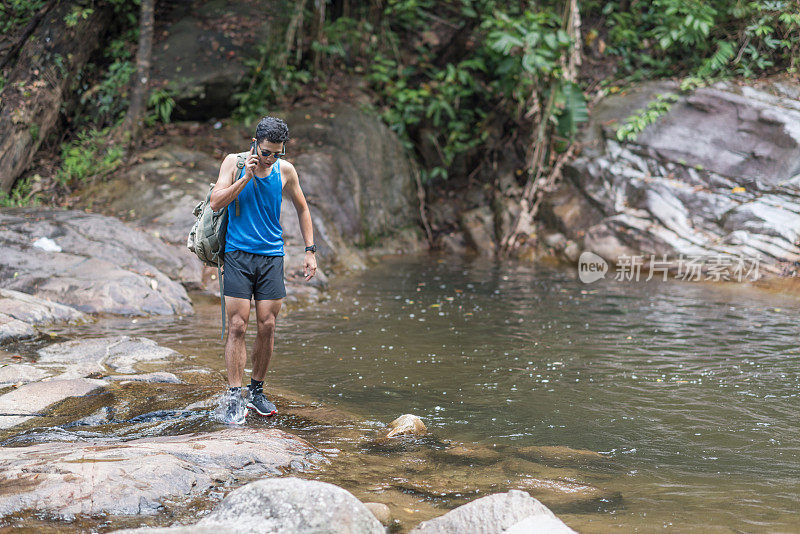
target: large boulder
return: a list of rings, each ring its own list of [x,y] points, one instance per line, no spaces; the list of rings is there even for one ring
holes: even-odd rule
[[[247,87],[248,60],[259,60],[260,54],[259,46],[266,45],[270,54],[277,44],[283,39],[288,22],[293,13],[293,6],[265,10],[260,3],[219,0],[211,1],[194,0],[186,2],[174,2],[165,10],[160,21],[164,28],[156,36],[152,53],[152,84],[167,87],[176,102],[174,113],[176,118],[195,119],[228,117],[235,107],[234,93]]]
[[[232,492],[208,515],[195,525],[169,528],[124,530],[117,533],[153,533],[235,532],[243,534],[313,533],[318,534],[382,534],[386,531],[369,509],[349,492],[331,483],[290,478],[274,478],[253,482]]]
[[[174,314],[188,315],[194,312],[185,289],[179,282],[199,283],[201,272],[199,265],[189,262],[172,247],[113,218],[79,211],[44,208],[17,208],[0,211],[0,243],[5,251],[0,257],[0,286],[73,307],[82,312],[97,313],[104,312],[123,315]]]
[[[70,518],[77,514],[146,515],[157,513],[165,499],[189,499],[200,496],[205,491],[237,479],[279,475],[291,470],[302,471],[324,460],[314,448],[300,438],[277,429],[247,429],[241,428],[189,435],[150,437],[114,443],[103,440],[74,443],[52,442],[23,447],[0,448],[0,484],[5,489],[0,494],[0,517],[27,510],[58,517]],[[319,503],[323,493],[305,495],[313,503]],[[321,508],[313,511],[322,516],[325,512]]]
[[[22,338],[35,337],[38,332],[36,327],[56,322],[76,322],[85,320],[87,316],[76,309],[16,291],[0,288],[0,343]]]
[[[442,516],[423,522],[408,534],[454,534],[467,532],[485,534],[535,533],[564,534],[576,532],[567,526],[546,507],[524,491],[514,490],[505,493],[492,495],[478,499],[455,509]]]
[[[800,203],[800,104],[787,94],[788,84],[776,80],[751,87],[722,82],[680,96],[669,112],[644,129],[633,142],[618,142],[614,128],[661,93],[678,92],[673,82],[650,82],[625,94],[608,97],[596,107],[584,141],[584,153],[565,169],[565,183],[543,203],[544,220],[584,247],[615,263],[630,255],[644,255],[645,264],[652,254],[660,260],[666,254],[675,267],[679,256],[701,258],[704,273],[728,265],[728,275],[733,274],[740,257],[746,261],[745,268],[752,280],[765,273],[792,274],[800,257]]]

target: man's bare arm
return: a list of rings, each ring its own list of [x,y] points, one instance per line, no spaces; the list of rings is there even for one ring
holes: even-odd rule
[[[236,166],[237,154],[230,154],[224,159],[220,169],[219,175],[212,192],[210,200],[210,206],[213,211],[218,211],[227,206],[232,202],[244,188],[253,176],[252,167],[254,169],[257,156],[253,155],[251,149],[251,153],[246,163],[246,171],[242,179],[233,182],[234,172],[238,172]]]
[[[281,167],[282,171],[286,173],[287,180],[284,189],[284,194],[291,199],[296,209],[298,216],[302,235],[306,246],[314,245],[313,226],[309,208],[299,183],[299,178],[295,168],[291,163],[286,162],[286,165]],[[316,273],[317,268],[316,259],[313,252],[306,252],[304,263],[304,273],[306,281],[310,280]]]

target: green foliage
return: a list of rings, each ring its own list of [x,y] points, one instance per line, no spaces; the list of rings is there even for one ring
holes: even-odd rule
[[[234,94],[234,99],[237,104],[234,117],[245,122],[268,114],[271,106],[278,102],[287,95],[296,91],[304,84],[308,83],[311,78],[310,72],[291,64],[283,65],[280,53],[268,44],[261,44],[258,48],[260,59],[252,58],[245,59],[244,63],[248,70],[245,80],[251,80],[251,85],[240,92]]]
[[[800,10],[796,0],[655,0],[651,2],[635,2],[616,0],[602,2],[595,0],[585,2],[581,10],[585,20],[599,18],[608,35],[608,46],[605,53],[619,57],[623,67],[634,79],[681,74],[707,79],[734,75],[749,77],[767,74],[784,68],[795,73],[800,59]]]
[[[637,110],[634,115],[628,117],[620,127],[616,131],[617,140],[631,142],[635,141],[639,133],[644,130],[647,126],[656,122],[658,118],[667,113],[672,106],[679,98],[677,94],[673,93],[659,94],[655,100],[651,102],[643,109]]]
[[[74,27],[78,23],[80,19],[87,19],[90,15],[94,13],[94,9],[89,7],[75,6],[71,12],[64,17],[64,21],[68,27]]]
[[[46,0],[3,0],[0,4],[0,34],[7,35],[25,26],[40,9],[46,4]]]
[[[16,181],[10,193],[0,191],[0,207],[15,207],[36,206],[40,204],[39,199],[32,192],[32,185],[33,178],[30,176],[25,176]],[[39,178],[38,175],[34,178]]]
[[[86,181],[94,177],[106,174],[114,170],[121,164],[124,152],[122,148],[109,144],[108,140],[110,128],[105,128],[101,130],[92,129],[79,132],[75,140],[62,144],[61,150],[62,166],[57,172],[56,179],[61,185],[67,185],[80,181]]]
[[[148,125],[152,125],[157,121],[164,123],[169,123],[171,118],[171,114],[174,108],[175,102],[170,91],[163,89],[156,89],[149,94],[148,101],[148,109],[152,109],[152,113],[149,114],[146,120]]]

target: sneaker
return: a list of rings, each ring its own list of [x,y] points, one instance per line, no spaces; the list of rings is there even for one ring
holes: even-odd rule
[[[247,413],[248,413],[245,405],[245,401],[242,397],[240,389],[231,389],[229,388],[220,398],[216,411],[216,417],[218,421],[227,424],[234,424],[239,425],[244,424]]]
[[[277,409],[275,405],[267,399],[263,392],[259,391],[252,393],[252,398],[247,403],[247,408],[253,409],[258,414],[265,417],[271,416],[277,413]]]

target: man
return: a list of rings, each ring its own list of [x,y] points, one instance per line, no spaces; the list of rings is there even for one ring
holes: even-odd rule
[[[307,282],[315,275],[317,269],[311,216],[294,165],[282,159],[289,131],[285,122],[275,117],[265,117],[259,122],[243,170],[236,169],[237,154],[230,154],[224,159],[210,199],[211,209],[217,211],[227,206],[228,217],[223,279],[227,326],[225,356],[229,389],[224,396],[223,415],[226,422],[243,423],[248,408],[265,417],[276,414],[276,406],[263,394],[263,384],[273,350],[276,320],[286,293],[283,278],[283,259],[284,255],[280,217],[282,193],[291,199],[296,209],[305,243],[304,275]],[[242,397],[242,378],[247,359],[245,337],[250,315],[251,297],[255,298],[257,334],[253,350],[253,368],[251,381],[246,391],[247,401]],[[234,171],[242,177],[234,181]]]

